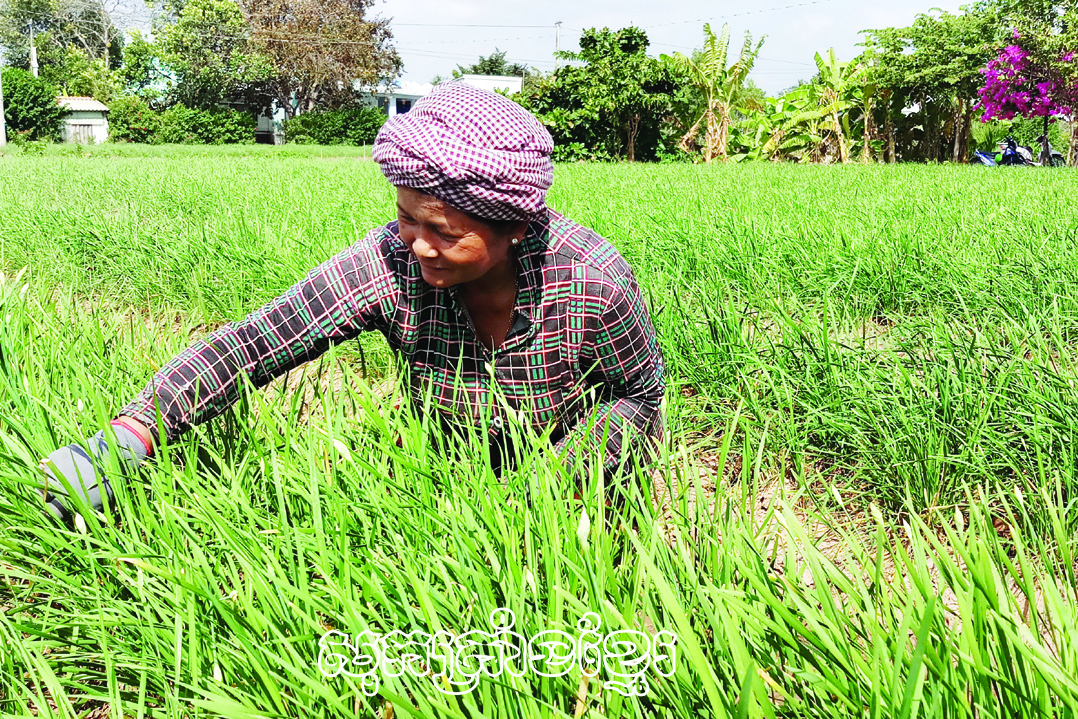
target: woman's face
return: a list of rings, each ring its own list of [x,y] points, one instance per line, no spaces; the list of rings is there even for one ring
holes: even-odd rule
[[[475,282],[494,282],[502,278],[502,273],[511,269],[509,251],[511,237],[521,237],[528,223],[523,222],[511,232],[503,234],[434,197],[406,187],[397,187],[397,208],[400,236],[419,261],[424,279],[430,285],[441,288]]]

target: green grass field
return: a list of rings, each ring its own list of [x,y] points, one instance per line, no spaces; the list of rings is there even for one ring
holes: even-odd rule
[[[607,488],[592,480],[574,501],[574,487],[538,447],[503,485],[485,470],[479,441],[451,456],[427,444],[425,429],[395,403],[393,362],[380,336],[343,346],[183,437],[122,486],[118,519],[65,533],[45,521],[34,490],[40,456],[95,432],[169,359],[195,337],[274,298],[320,261],[394,217],[392,189],[361,151],[208,151],[103,146],[0,159],[0,518],[0,715],[81,716],[110,704],[111,717],[388,716],[447,717],[839,716],[1062,717],[1078,715],[1078,577],[1075,572],[1078,472],[1078,173],[1030,168],[571,165],[558,167],[549,204],[612,240],[634,267],[650,305],[668,366],[670,443],[660,468],[625,478],[634,498],[616,515],[604,506]],[[560,629],[579,637],[579,621],[593,611],[604,634],[625,629],[676,634],[675,659],[645,671],[643,696],[623,697],[613,681],[637,670],[610,645],[597,677],[585,680],[578,664],[556,677],[489,670],[458,696],[429,676],[325,677],[319,668],[319,638],[331,628],[350,634],[489,630],[492,610],[512,609],[520,635]]]

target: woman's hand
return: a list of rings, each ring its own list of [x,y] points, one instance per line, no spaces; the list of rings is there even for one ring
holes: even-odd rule
[[[143,426],[125,417],[123,421],[114,421],[111,426],[116,443],[110,443],[103,429],[84,443],[74,443],[53,452],[40,462],[47,479],[44,496],[47,511],[71,528],[79,517],[76,496],[94,511],[102,511],[106,501],[112,504],[114,495],[109,482],[104,475],[110,453],[115,453],[120,467],[127,471],[133,471],[150,453],[149,431]]]

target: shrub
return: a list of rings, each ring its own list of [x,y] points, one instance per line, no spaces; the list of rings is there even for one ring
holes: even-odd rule
[[[162,113],[158,130],[153,139],[158,143],[181,144],[197,144],[202,143],[198,131],[198,122],[201,111],[189,108],[183,105],[175,105]]]
[[[124,97],[116,100],[110,104],[109,121],[109,139],[115,142],[127,142],[148,143],[152,142],[161,125],[161,118],[160,114],[151,109],[144,99],[136,97]]]
[[[340,145],[364,145],[371,144],[387,118],[379,108],[349,108],[326,112],[313,112],[300,115],[285,121],[284,128],[286,142],[294,142],[299,144]]]
[[[21,153],[25,155],[43,156],[49,141],[43,139],[33,140],[29,140],[30,130],[17,131],[13,133],[7,138],[12,145],[19,148]]]
[[[3,88],[5,117],[9,133],[26,133],[25,140],[59,140],[67,111],[58,104],[56,88],[43,79],[33,77],[28,71],[7,67],[1,71],[0,82]]]
[[[253,144],[255,140],[255,133],[257,126],[257,118],[251,114],[229,109],[220,111],[204,111],[202,119],[202,135],[206,144]]]
[[[236,144],[253,143],[257,120],[252,115],[234,110],[199,110],[180,105],[176,105],[161,114],[159,128],[153,140],[159,143],[190,144]]]
[[[566,162],[589,161],[608,160],[615,159],[610,156],[588,148],[583,143],[577,142],[572,142],[563,144],[556,144],[553,149],[552,156],[552,160],[556,162]]]

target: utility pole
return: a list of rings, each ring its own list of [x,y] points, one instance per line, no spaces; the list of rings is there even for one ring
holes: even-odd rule
[[[4,111],[4,107],[2,86],[2,82],[0,82],[0,147],[4,147],[7,143],[6,132],[6,124]],[[3,63],[3,58],[2,51],[0,51],[0,71],[2,71]]]
[[[560,33],[561,29],[562,21],[558,21],[555,23],[556,33],[556,43],[555,66],[555,70],[558,70],[558,65],[560,49]]]
[[[29,54],[30,68],[31,72],[34,77],[38,77],[38,72],[39,68],[38,63],[36,49],[34,42],[34,28],[32,22],[30,25],[30,56]]]

